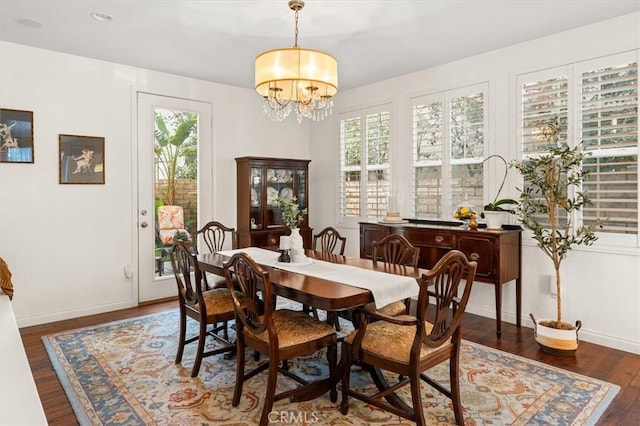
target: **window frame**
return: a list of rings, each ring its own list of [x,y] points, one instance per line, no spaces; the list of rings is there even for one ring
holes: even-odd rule
[[[520,161],[524,157],[523,124],[523,84],[541,81],[554,77],[567,77],[567,98],[566,102],[567,115],[567,142],[572,146],[582,142],[583,128],[582,90],[583,84],[583,73],[609,67],[613,67],[626,63],[635,63],[640,65],[639,56],[640,51],[634,50],[565,64],[559,66],[540,70],[529,70],[525,72],[515,74],[515,84],[516,110],[514,123],[517,137],[517,157]],[[611,232],[597,232],[598,238],[596,245],[617,246],[623,248],[635,248],[640,247],[640,228],[636,234],[627,234]],[[636,156],[636,160],[640,162],[640,93],[638,89],[640,81],[640,71],[636,81],[636,93],[639,116],[636,127],[636,146],[629,149],[613,149],[599,152],[595,156],[610,157],[610,153],[617,154],[631,153]],[[573,212],[572,222],[576,227],[582,224],[582,211]],[[638,197],[637,218],[640,225],[640,179],[637,179]],[[518,186],[522,187],[523,181],[521,176],[517,176]]]
[[[482,168],[481,189],[482,200],[476,195],[477,202],[472,202],[471,207],[479,213],[488,197],[489,191],[487,183],[493,166],[482,162],[489,154],[489,141],[491,133],[489,104],[490,86],[488,80],[460,87],[414,96],[409,99],[409,122],[410,129],[409,136],[411,152],[408,159],[408,174],[410,193],[407,209],[412,216],[420,219],[453,220],[452,216],[457,207],[453,204],[455,188],[453,184],[453,175],[454,167],[465,164],[472,165],[477,165]],[[482,131],[483,135],[481,156],[454,158],[451,151],[452,145],[451,106],[454,99],[464,96],[471,96],[478,93],[482,93]],[[440,102],[440,113],[441,127],[439,159],[431,160],[417,160],[415,107],[419,105],[432,104]],[[416,167],[440,166],[440,192],[435,203],[440,208],[434,216],[417,214],[416,177]]]
[[[389,102],[373,106],[347,111],[337,114],[337,129],[339,145],[338,154],[339,161],[338,174],[337,212],[339,225],[349,227],[357,227],[359,222],[375,220],[367,215],[369,197],[367,191],[367,185],[369,172],[377,170],[387,171],[388,180],[388,191],[390,195],[393,191],[392,162],[393,129],[394,125],[393,120],[394,113],[393,104]],[[368,160],[367,117],[376,114],[386,114],[389,118],[389,126],[388,163],[371,165]],[[342,128],[343,121],[357,118],[360,122],[360,166],[345,166]],[[360,171],[359,192],[359,216],[345,216],[345,209],[344,172],[349,171]],[[376,219],[383,219],[379,215]]]

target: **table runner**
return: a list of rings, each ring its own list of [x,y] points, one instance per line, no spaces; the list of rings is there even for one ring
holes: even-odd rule
[[[227,256],[231,256],[236,253],[243,252],[247,253],[259,264],[276,268],[345,284],[369,290],[373,296],[376,308],[380,308],[390,303],[408,298],[418,296],[419,288],[415,278],[370,270],[354,266],[334,263],[312,259],[308,264],[300,264],[292,263],[284,264],[276,261],[280,253],[255,247],[248,247],[242,249],[221,251],[217,253]]]

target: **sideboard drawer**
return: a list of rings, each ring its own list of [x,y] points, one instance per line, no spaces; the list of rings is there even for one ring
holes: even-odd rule
[[[405,229],[400,231],[407,239],[413,243],[418,245],[439,247],[448,248],[453,248],[453,236],[451,232],[439,230],[429,230],[427,233],[422,230]]]

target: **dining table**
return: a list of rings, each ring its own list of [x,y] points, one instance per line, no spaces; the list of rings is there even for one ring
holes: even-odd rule
[[[416,280],[428,271],[417,267],[390,264],[385,262],[334,254],[311,250],[305,250],[307,261],[296,264],[278,262],[279,252],[256,247],[245,248],[209,253],[197,254],[200,270],[218,275],[224,275],[224,263],[236,252],[246,252],[268,273],[273,294],[330,312],[338,312],[359,309],[372,302],[378,308],[392,302],[417,297],[420,289]],[[296,398],[296,401],[310,400],[326,392],[329,388],[331,381],[336,382],[341,378],[340,365],[336,376]],[[377,386],[382,389],[387,385],[381,371],[369,368],[369,373]],[[398,404],[404,404],[392,395],[387,398]]]
[[[419,289],[416,279],[428,271],[421,268],[386,263],[381,261],[375,262],[373,260],[334,254],[311,250],[306,250],[307,261],[299,263],[282,263],[277,261],[280,253],[276,251],[254,247],[199,254],[197,258],[201,270],[218,275],[224,275],[224,263],[236,252],[246,252],[268,273],[274,295],[276,295],[330,312],[337,312],[359,308],[372,302],[379,308],[391,302],[417,297]]]

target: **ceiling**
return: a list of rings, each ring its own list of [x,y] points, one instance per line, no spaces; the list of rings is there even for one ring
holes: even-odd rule
[[[294,46],[294,14],[289,8],[286,0],[160,0],[0,0],[0,40],[186,76],[241,87],[254,88],[254,58],[264,50]],[[640,10],[640,0],[411,0],[306,0],[304,9],[299,14],[299,47],[326,51],[337,58],[339,66],[339,88],[345,90],[599,21]],[[101,21],[90,17],[95,12],[112,16],[111,20]]]

